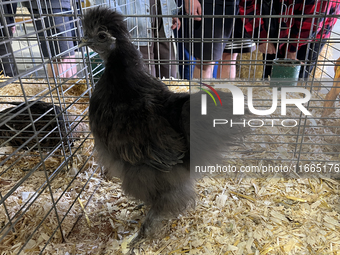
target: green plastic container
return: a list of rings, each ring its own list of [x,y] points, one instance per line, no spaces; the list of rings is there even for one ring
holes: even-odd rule
[[[270,86],[281,87],[292,86],[296,86],[299,79],[299,75],[301,67],[301,63],[299,60],[285,59],[274,59],[273,62],[270,80]]]

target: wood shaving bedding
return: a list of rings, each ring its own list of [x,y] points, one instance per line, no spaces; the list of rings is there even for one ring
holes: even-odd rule
[[[281,178],[274,176],[267,178],[252,178],[244,176],[240,178],[225,178],[206,177],[198,180],[196,185],[197,195],[197,204],[195,209],[190,209],[183,215],[165,222],[165,237],[146,242],[139,250],[134,250],[138,254],[319,254],[340,254],[340,219],[339,182],[321,175],[308,178],[294,179]],[[145,215],[147,208],[135,209],[139,201],[133,201],[122,193],[119,179],[107,180],[101,176],[94,158],[91,153],[93,149],[93,139],[88,139],[75,156],[72,163],[63,169],[51,183],[54,199],[60,198],[57,207],[59,218],[63,217],[73,202],[75,203],[62,224],[65,240],[63,242],[59,229],[44,250],[43,254],[125,254],[128,242],[138,229]],[[257,164],[269,162],[280,163],[282,159],[289,158],[292,152],[291,137],[276,135],[285,132],[295,135],[296,129],[284,130],[278,127],[259,130],[263,135],[246,137],[246,146],[248,153],[231,152],[226,161],[236,164]],[[52,207],[51,196],[48,189],[40,195],[15,226],[16,233],[10,232],[0,244],[0,254],[16,254],[26,241],[31,232]],[[322,128],[314,128],[312,120],[307,120],[305,139],[310,139],[313,144],[304,146],[305,151],[317,150],[317,154],[303,154],[301,159],[313,161],[318,157],[323,160],[339,160],[339,154],[322,155],[323,152],[334,151],[336,142],[339,136],[339,110],[327,120],[313,119]],[[0,191],[3,196],[27,173],[24,169],[30,169],[40,162],[39,154],[25,156],[12,167],[8,167],[25,152],[21,152],[0,167],[0,173],[7,168],[7,172],[0,177]],[[46,181],[45,172],[38,170],[6,199],[6,209],[12,217],[33,194],[36,189]],[[25,254],[39,254],[59,223],[53,209],[23,250]],[[17,100],[10,95],[20,95],[21,88],[16,84],[0,89],[0,93],[6,101]],[[45,82],[29,80],[25,89],[30,96],[46,90]],[[45,166],[51,173],[61,164],[62,156],[55,155],[45,160]],[[189,87],[181,81],[169,81],[169,88],[177,92],[187,92]],[[78,89],[70,89],[66,92],[70,99],[65,98],[66,103],[72,103],[74,99],[86,90],[88,86]],[[321,116],[322,100],[311,101],[313,116]],[[269,100],[271,91],[264,87],[256,90],[256,97]],[[88,99],[82,98],[84,105],[78,104],[71,108],[78,115],[88,108]],[[0,208],[0,230],[8,222],[3,204]],[[73,177],[81,168],[81,171],[62,197],[61,195]],[[13,152],[12,147],[2,147],[0,151],[7,154]],[[79,197],[84,210],[76,198],[86,182],[89,182]],[[253,159],[262,157],[272,158],[276,161]],[[254,143],[261,141],[263,151],[259,151],[259,145]],[[269,101],[261,100],[260,104],[271,105]],[[268,85],[258,81],[252,85]],[[318,99],[319,94],[313,93],[313,99]],[[318,136],[326,132],[330,137]],[[250,85],[240,80],[239,85]],[[269,143],[278,140],[281,144]],[[295,115],[294,109],[288,114]],[[51,94],[56,97],[56,91]]]

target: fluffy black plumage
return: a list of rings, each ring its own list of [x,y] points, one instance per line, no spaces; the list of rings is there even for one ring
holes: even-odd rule
[[[190,154],[190,95],[185,93],[173,93],[159,80],[153,77],[146,72],[140,53],[131,42],[123,17],[111,10],[102,8],[97,8],[88,11],[83,19],[83,26],[85,33],[82,45],[87,45],[100,54],[105,62],[105,71],[96,85],[90,101],[89,115],[90,125],[95,141],[95,147],[98,152],[100,163],[105,167],[107,176],[117,176],[121,178],[124,192],[150,205],[150,209],[134,243],[147,237],[151,238],[163,218],[171,216],[175,216],[184,211],[195,197],[192,179],[189,172]],[[220,138],[208,138],[211,140],[218,141],[223,145],[230,144],[241,136],[238,130],[228,136],[225,142],[220,142]],[[202,154],[201,159],[209,154],[214,155],[220,147],[212,148],[195,148],[194,152]],[[205,126],[200,127],[199,119],[196,126],[204,133]],[[202,140],[202,146],[207,145],[206,141]],[[200,137],[199,133],[193,135]],[[230,102],[226,102],[232,108]]]

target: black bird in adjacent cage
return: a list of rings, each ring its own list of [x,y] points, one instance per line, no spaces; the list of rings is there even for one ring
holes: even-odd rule
[[[164,83],[149,74],[145,67],[140,53],[131,41],[123,16],[111,10],[99,7],[86,12],[83,21],[84,37],[80,46],[88,46],[99,54],[105,63],[105,71],[96,85],[90,101],[89,113],[90,127],[93,134],[99,161],[104,167],[106,175],[120,177],[122,181],[122,187],[125,193],[143,201],[150,209],[137,235],[130,244],[131,248],[145,239],[154,237],[163,219],[170,217],[177,216],[187,208],[195,199],[194,183],[189,171],[190,159],[190,153],[200,158],[204,158],[209,154],[215,154],[221,147],[231,145],[243,135],[241,129],[235,129],[224,136],[224,141],[219,137],[209,137],[209,141],[217,142],[215,147],[207,146],[206,140],[199,139],[201,146],[196,146],[190,150],[190,136],[200,137],[200,132],[205,133],[205,128],[198,123],[190,134],[190,100],[200,100],[199,96],[194,97],[186,93],[175,93],[170,91]],[[225,102],[232,110],[232,101],[229,94],[230,102]],[[223,116],[231,117],[231,110]]]
[[[62,115],[63,110],[58,106],[48,103],[40,101],[31,101],[28,106],[23,102],[9,102],[5,104],[17,105],[14,107],[7,108],[0,112],[0,138],[2,142],[2,145],[10,145],[16,147],[21,147],[24,149],[39,149],[38,143],[40,144],[40,148],[45,150],[54,148],[59,143],[63,140],[65,142],[69,141],[73,146],[73,141],[81,136],[86,129],[86,124],[82,123],[77,123],[75,116],[65,111]]]

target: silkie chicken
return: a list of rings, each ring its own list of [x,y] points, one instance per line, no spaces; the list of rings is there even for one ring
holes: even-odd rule
[[[99,161],[104,168],[108,177],[115,176],[121,179],[124,193],[140,200],[150,207],[145,219],[137,235],[130,243],[130,247],[137,245],[147,238],[154,238],[163,220],[167,218],[177,216],[195,201],[194,181],[190,176],[190,154],[199,159],[204,159],[210,156],[214,157],[221,151],[229,146],[239,142],[244,133],[242,128],[229,129],[223,128],[223,137],[218,135],[211,135],[208,139],[201,138],[205,132],[210,132],[205,124],[200,123],[200,117],[194,120],[195,127],[191,132],[191,139],[197,138],[198,142],[190,152],[190,102],[194,100],[200,101],[200,93],[195,93],[199,96],[193,96],[187,93],[175,93],[170,91],[165,84],[148,73],[140,53],[131,41],[123,16],[112,10],[99,7],[87,11],[82,21],[84,31],[81,46],[88,46],[99,54],[105,63],[105,71],[96,85],[90,101],[89,114],[90,128],[93,134]],[[227,95],[229,101],[224,102],[228,111],[224,113],[223,117],[232,117],[232,102],[231,95]],[[198,108],[196,116],[201,116]]]

